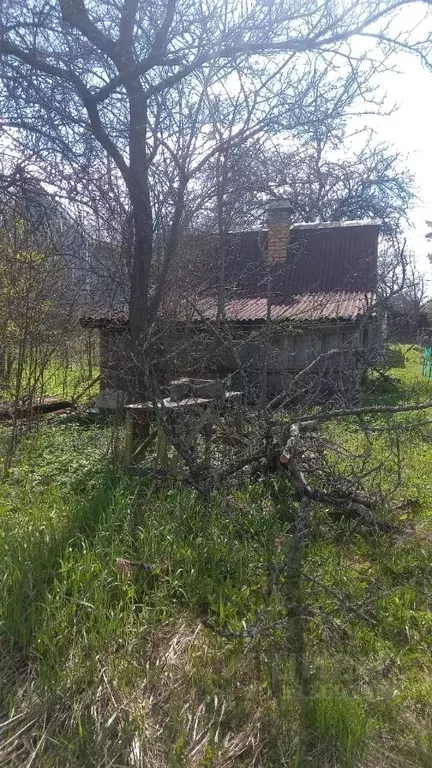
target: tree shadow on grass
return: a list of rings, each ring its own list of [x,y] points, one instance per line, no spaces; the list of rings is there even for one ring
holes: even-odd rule
[[[0,712],[13,692],[5,682],[3,664],[8,658],[12,659],[17,671],[22,671],[32,660],[33,642],[44,619],[44,608],[61,568],[61,564],[67,553],[82,546],[83,537],[88,542],[93,541],[100,530],[112,504],[124,475],[106,465],[100,472],[100,476],[94,490],[88,498],[78,501],[66,523],[59,531],[54,531],[48,541],[42,525],[39,534],[23,545],[23,541],[12,543],[8,562],[6,562],[3,583],[3,600],[0,645],[2,660],[0,667],[0,675],[3,683],[0,687]],[[18,675],[10,675],[11,683]]]

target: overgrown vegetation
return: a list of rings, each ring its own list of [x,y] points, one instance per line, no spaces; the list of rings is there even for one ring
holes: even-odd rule
[[[291,625],[285,610],[291,587],[282,566],[290,554],[292,527],[299,503],[283,474],[256,477],[253,482],[210,498],[114,465],[108,456],[114,425],[61,417],[21,439],[15,463],[1,489],[0,561],[2,584],[0,666],[2,725],[1,764],[15,766],[136,766],[299,766],[427,766],[431,765],[430,720],[432,688],[431,639],[432,564],[430,495],[432,471],[430,426],[398,433],[404,460],[392,508],[380,512],[400,524],[398,532],[387,535],[363,529],[321,505],[312,509],[310,541],[302,569],[307,685],[301,694],[296,681]],[[380,402],[430,396],[432,384],[421,377],[419,351],[410,351],[406,369],[391,371],[400,382],[380,385]],[[370,490],[393,486],[397,472],[387,451],[380,471],[370,476]],[[119,572],[115,565],[119,557],[150,564],[151,568]],[[340,428],[347,446],[356,451],[356,432],[348,420]],[[373,440],[375,459],[384,455],[382,443]]]
[[[84,402],[88,401],[98,393],[99,360],[96,348],[96,340],[91,337],[84,339],[82,334],[75,333],[59,347],[44,345],[23,350],[21,363],[19,357],[18,347],[8,347],[9,367],[8,373],[0,378],[0,399],[4,401],[20,401],[21,397],[36,401],[42,397],[56,397],[74,400],[84,392]]]

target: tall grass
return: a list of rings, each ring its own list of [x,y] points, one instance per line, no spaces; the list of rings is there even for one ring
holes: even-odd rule
[[[303,599],[309,610],[305,626],[309,681],[306,702],[295,682],[289,623],[284,618],[284,585],[275,583],[275,575],[288,553],[297,501],[282,477],[257,478],[253,484],[208,498],[112,465],[107,455],[110,425],[59,419],[56,424],[22,438],[14,467],[0,489],[0,707],[1,715],[0,764],[14,766],[237,766],[297,766],[328,766],[425,766],[431,764],[430,721],[432,690],[432,601],[431,512],[428,492],[422,490],[432,475],[432,458],[426,434],[402,437],[406,462],[402,489],[408,496],[420,491],[417,507],[405,512],[412,532],[395,538],[361,532],[347,522],[334,519],[324,507],[313,509],[311,542],[304,568],[310,579],[303,584]],[[119,573],[115,566],[117,556],[153,565],[148,572]],[[234,633],[254,625],[269,628],[257,637],[238,639]]]

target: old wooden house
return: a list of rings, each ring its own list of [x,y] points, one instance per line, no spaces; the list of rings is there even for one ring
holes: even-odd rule
[[[159,321],[158,350],[164,364],[159,370],[162,380],[183,375],[216,375],[247,383],[248,387],[273,394],[282,390],[301,372],[308,368],[322,391],[357,385],[366,372],[368,353],[379,343],[381,323],[376,307],[378,246],[380,222],[375,220],[319,223],[292,223],[289,205],[282,199],[269,208],[267,229],[229,233],[222,239],[216,234],[194,234],[184,238],[178,261],[171,272]],[[85,326],[99,328],[101,347],[101,388],[122,389],[132,397],[135,376],[130,363],[127,314],[121,310],[104,311],[82,319]]]

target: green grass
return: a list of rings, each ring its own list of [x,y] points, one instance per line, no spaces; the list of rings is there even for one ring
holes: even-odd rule
[[[400,433],[400,450],[404,458],[401,483],[391,498],[416,497],[417,503],[405,510],[383,509],[380,514],[399,518],[407,532],[392,537],[366,532],[318,507],[313,510],[311,540],[304,566],[303,603],[309,607],[305,638],[308,683],[303,695],[297,686],[289,623],[284,622],[285,583],[271,589],[272,577],[290,550],[292,526],[298,503],[283,477],[263,477],[248,486],[201,498],[190,489],[157,483],[142,475],[114,466],[109,457],[114,425],[62,418],[21,439],[17,460],[0,489],[0,711],[5,725],[0,737],[0,764],[14,766],[201,766],[246,766],[387,767],[432,765],[431,715],[432,693],[432,456],[430,427]],[[419,352],[412,351],[406,369],[391,372],[401,380],[387,392],[382,384],[373,394],[374,401],[396,402],[432,394],[432,384],[420,378]],[[391,488],[395,481],[394,453],[385,438],[377,437],[372,458],[385,463],[370,479],[371,488]],[[117,556],[156,564],[153,574],[122,575],[114,568]],[[277,627],[249,640],[223,637],[209,627],[235,632],[257,623]],[[351,450],[365,447],[354,424],[349,421],[335,429]],[[358,459],[344,459],[346,469],[355,473]]]
[[[36,397],[49,396],[54,396],[62,398],[73,399],[85,391],[83,401],[87,402],[96,396],[99,390],[98,382],[92,384],[99,374],[98,357],[96,349],[92,349],[92,363],[90,367],[87,358],[83,339],[79,337],[69,344],[67,355],[63,349],[63,356],[52,355],[52,349],[45,349],[40,353],[37,365],[29,360],[27,355],[19,378],[18,373],[18,363],[16,358],[13,363],[8,382],[0,380],[0,400],[7,401],[15,398],[18,389],[20,397],[30,394]]]
[[[98,366],[92,366],[91,378],[87,367],[75,362],[70,365],[66,368],[62,365],[54,361],[47,366],[43,374],[43,379],[41,383],[38,387],[38,395],[43,396],[54,396],[68,398],[74,398],[86,389],[84,403],[95,397],[99,391],[99,383],[94,383],[88,390],[87,388],[99,374],[99,370]]]

